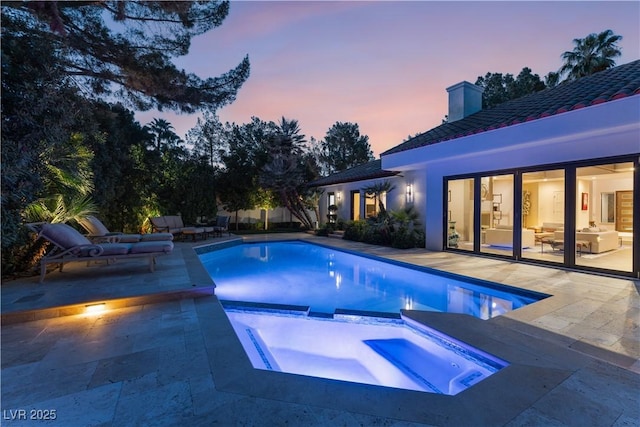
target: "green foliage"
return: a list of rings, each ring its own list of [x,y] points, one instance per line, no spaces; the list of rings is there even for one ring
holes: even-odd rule
[[[133,119],[133,113],[122,106],[96,101],[114,96],[140,109],[165,108],[193,112],[202,107],[214,109],[231,101],[250,72],[247,58],[238,67],[219,77],[203,79],[178,69],[171,63],[172,57],[186,54],[192,37],[221,24],[228,11],[228,2],[2,2],[2,168],[2,263],[4,276],[22,268],[43,250],[21,224],[30,220],[69,221],[95,211],[111,230],[140,231],[149,216],[182,211],[187,219],[216,213],[215,168],[199,155],[191,156],[168,122],[156,119],[150,128],[143,128]]]
[[[334,231],[334,228],[332,224],[328,223],[322,225],[317,231],[316,229],[316,235],[319,236],[326,237]]]
[[[419,229],[418,214],[412,206],[399,211],[391,212],[385,215],[379,215],[378,217],[366,220],[351,221],[346,223],[343,238],[347,240],[358,241],[371,244],[387,246],[403,249],[418,247],[424,247],[424,232]]]
[[[367,226],[367,222],[363,220],[358,220],[354,221],[350,221],[345,224],[343,239],[355,241],[363,241],[365,233]]]
[[[376,182],[370,185],[366,186],[361,189],[366,195],[374,198],[378,205],[378,215],[380,218],[380,220],[387,220],[387,214],[385,206],[382,200],[382,194],[389,193],[395,189],[395,187],[390,181],[386,180],[380,182]]]
[[[490,108],[512,99],[516,99],[529,94],[545,89],[546,86],[537,74],[532,74],[531,69],[525,66],[514,80],[513,74],[487,73],[484,77],[480,76],[476,80],[475,84],[484,88],[482,97],[483,101],[482,108]]]
[[[229,130],[220,122],[218,117],[215,112],[204,111],[202,118],[198,118],[195,127],[189,130],[186,136],[187,142],[192,145],[194,154],[206,158],[212,167],[223,167],[222,156],[228,146],[227,136]]]
[[[110,105],[103,103],[96,103],[94,107],[94,117],[102,137],[91,140],[89,145],[94,154],[92,165],[95,189],[93,197],[98,207],[98,217],[111,230],[130,232],[140,232],[143,223],[150,213],[158,209],[157,196],[160,180],[161,157],[157,151],[146,148],[153,145],[153,137],[134,118],[133,113],[120,105]]]
[[[582,39],[578,38],[573,40],[574,46],[574,50],[564,52],[561,56],[564,62],[558,73],[560,75],[566,75],[566,80],[573,80],[599,72],[616,66],[615,59],[621,56],[621,50],[617,44],[622,38],[622,36],[614,34],[612,30],[608,29],[597,34],[592,33]]]
[[[4,3],[2,9],[2,101],[1,144],[2,201],[1,206],[3,267],[11,255],[9,248],[25,243],[21,236],[27,235],[20,232],[25,207],[44,195],[45,177],[52,177],[56,167],[63,171],[63,159],[47,158],[44,153],[50,156],[66,155],[65,145],[73,140],[71,135],[87,126],[75,126],[76,121],[86,123],[86,104],[69,84],[62,68],[57,65],[57,56],[49,41],[24,36],[22,19],[5,14]]]
[[[556,72],[549,72],[542,81],[537,74],[532,74],[531,69],[525,66],[515,79],[512,74],[488,73],[483,77],[479,75],[475,84],[484,88],[482,108],[490,108],[510,100],[519,98],[526,95],[557,86],[562,80],[563,75],[568,80],[573,80],[616,66],[615,59],[621,56],[621,50],[617,44],[623,37],[615,34],[610,30],[606,30],[600,33],[593,33],[584,38],[573,39],[574,50],[564,52],[561,56],[564,62],[561,68]]]
[[[216,109],[234,100],[237,91],[249,76],[250,65],[247,57],[235,68],[218,77],[202,78],[179,69],[172,63],[172,58],[188,54],[191,38],[204,33],[222,24],[229,11],[229,3],[224,1],[151,1],[147,2],[114,0],[94,2],[2,2],[3,38],[6,20],[20,33],[25,34],[36,44],[47,43],[56,56],[57,62],[87,96],[118,98],[139,110],[147,110],[154,107],[160,110],[166,108],[191,113],[201,108]]]
[[[267,140],[266,160],[260,169],[259,183],[262,187],[271,191],[277,196],[280,205],[287,207],[290,213],[306,227],[311,228],[314,222],[306,210],[309,204],[308,198],[313,197],[313,193],[306,188],[306,183],[317,177],[317,166],[312,157],[305,152],[305,137],[301,134],[297,120],[287,120],[284,116],[276,127],[275,131]]]
[[[337,172],[345,170],[358,165],[366,163],[374,159],[368,140],[368,136],[360,134],[359,128],[358,124],[337,122],[328,130],[324,139],[321,143],[321,151],[319,161],[324,174],[328,175]]]

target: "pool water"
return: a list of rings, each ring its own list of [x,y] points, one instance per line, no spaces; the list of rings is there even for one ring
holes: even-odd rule
[[[200,253],[200,260],[216,284],[215,292],[254,368],[425,392],[454,395],[474,385],[507,366],[507,362],[407,318],[400,310],[407,309],[469,314],[482,319],[488,319],[534,302],[547,296],[479,280],[352,253],[298,241],[234,244],[227,247],[208,247]]]
[[[408,309],[467,314],[483,319],[491,318],[534,302],[546,296],[478,280],[439,272],[423,268],[413,268],[300,241],[242,244],[199,255],[200,259],[216,284],[215,294],[222,300],[305,306],[309,306],[312,313],[332,314],[338,309],[391,313],[399,313],[401,309]]]
[[[455,395],[492,375],[509,364],[504,361],[458,342],[425,326],[410,321],[367,318],[315,318],[299,315],[244,310],[234,307],[224,309],[254,368],[360,383],[440,394]]]

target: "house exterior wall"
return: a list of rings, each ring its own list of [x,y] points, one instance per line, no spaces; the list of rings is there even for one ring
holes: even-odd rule
[[[364,208],[365,196],[362,189],[371,185],[388,181],[394,185],[396,188],[387,194],[383,201],[387,210],[397,210],[403,208],[406,202],[406,189],[407,179],[404,177],[395,176],[390,177],[350,182],[324,186],[322,188],[324,191],[319,202],[320,224],[324,224],[328,222],[328,218],[329,194],[333,192],[336,196],[340,193],[340,198],[336,204],[338,206],[337,217],[342,220],[347,221],[351,219],[351,195],[352,191],[360,191],[360,205],[354,208],[360,212],[360,219],[366,218]],[[411,177],[417,175],[413,173],[408,175]]]
[[[443,187],[444,177],[484,172],[627,155],[640,155],[640,95],[621,99],[507,127],[384,156],[382,158],[382,169],[400,171],[405,176],[425,176],[420,180],[424,187],[424,193],[417,191],[415,204],[424,220],[427,249],[442,250],[444,246],[444,202]]]

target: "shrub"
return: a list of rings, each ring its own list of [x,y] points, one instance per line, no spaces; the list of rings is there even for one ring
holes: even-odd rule
[[[364,236],[367,226],[366,221],[359,220],[355,221],[350,221],[345,224],[344,231],[343,239],[355,241],[363,241]]]
[[[404,249],[412,248],[416,246],[416,242],[412,233],[404,227],[399,227],[393,234],[391,246],[395,248]]]

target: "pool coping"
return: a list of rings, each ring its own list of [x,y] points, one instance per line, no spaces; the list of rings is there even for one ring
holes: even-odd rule
[[[403,314],[413,320],[508,362],[508,366],[459,394],[452,396],[304,376],[295,374],[254,369],[217,297],[213,296],[195,301],[197,312],[201,322],[214,382],[218,390],[269,399],[356,412],[408,421],[442,425],[502,425],[515,417],[565,380],[577,370],[594,360],[588,356],[516,331],[497,322],[485,321],[464,315],[403,310]],[[527,343],[527,349],[522,349],[522,343]]]
[[[478,319],[467,315],[409,310],[401,310],[403,316],[508,362],[508,366],[459,394],[452,396],[306,376],[288,373],[254,369],[224,310],[222,303],[214,296],[194,302],[202,327],[214,382],[218,390],[262,398],[360,413],[407,421],[440,425],[503,425],[516,417],[580,369],[592,363],[594,359],[587,354],[567,348],[563,340],[552,332],[542,331],[546,337],[529,335],[526,327],[521,331],[516,328],[524,324],[505,315],[486,320]],[[329,248],[413,268],[415,265],[320,244]],[[535,304],[551,302],[553,298],[545,298]],[[467,277],[445,272],[455,277]]]

